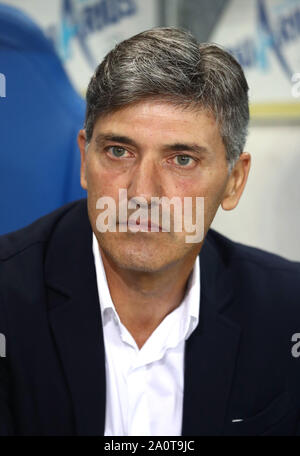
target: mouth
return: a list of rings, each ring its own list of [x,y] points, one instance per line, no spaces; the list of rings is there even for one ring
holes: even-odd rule
[[[118,223],[118,224],[123,226],[127,226],[127,229],[132,232],[167,232],[167,230],[163,229],[161,226],[154,223],[149,220],[148,223],[140,223],[140,220],[136,220],[136,222],[129,221],[126,223]]]

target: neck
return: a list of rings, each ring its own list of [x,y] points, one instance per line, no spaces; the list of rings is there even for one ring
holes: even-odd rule
[[[186,258],[180,262],[173,265],[167,268],[163,271],[149,273],[119,268],[100,248],[100,251],[112,300],[121,321],[131,334],[140,348],[145,342],[155,329],[167,315],[180,305],[186,290],[186,286],[196,258],[196,255],[190,258]]]

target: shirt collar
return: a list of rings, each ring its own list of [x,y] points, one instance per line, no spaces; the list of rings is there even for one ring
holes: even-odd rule
[[[99,298],[101,311],[101,315],[104,323],[107,315],[106,309],[111,309],[116,317],[118,317],[116,310],[111,297],[106,277],[106,275],[97,239],[93,232],[93,252],[95,264],[97,282]]]
[[[179,313],[181,313],[180,322],[180,334],[176,337],[175,331],[170,343],[173,347],[176,343],[178,338],[187,340],[188,338],[198,325],[200,309],[200,258],[198,255],[189,278],[185,295],[179,307],[181,308]],[[93,243],[92,243],[95,265],[98,290],[102,320],[104,325],[111,314],[120,326],[121,322],[112,300],[107,282],[106,275],[97,239],[93,232]],[[178,310],[180,308],[175,308],[169,315]]]

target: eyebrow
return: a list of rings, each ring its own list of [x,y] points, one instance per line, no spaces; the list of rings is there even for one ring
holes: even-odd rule
[[[176,152],[183,152],[187,151],[192,152],[199,154],[209,154],[209,150],[205,147],[199,145],[195,143],[175,143],[173,144],[166,145],[162,148],[165,150],[170,150]]]
[[[131,145],[135,147],[137,147],[137,143],[129,137],[121,135],[117,135],[112,133],[102,134],[101,133],[96,136],[95,141],[95,142],[97,146],[101,146],[104,142],[108,141],[121,143],[124,144]]]
[[[163,146],[163,151],[184,152],[193,152],[197,154],[208,154],[210,153],[208,149],[195,143],[181,143],[177,142],[172,144],[167,144]],[[117,135],[112,133],[108,133],[104,134],[101,133],[96,136],[95,142],[97,146],[101,146],[105,141],[109,141],[116,142],[126,145],[131,145],[134,147],[138,147],[138,144],[134,140],[129,137],[121,135]]]

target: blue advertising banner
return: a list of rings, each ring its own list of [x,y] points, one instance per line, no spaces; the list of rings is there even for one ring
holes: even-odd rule
[[[224,12],[216,28],[211,36],[211,40],[224,46],[236,57],[243,66],[250,88],[250,96],[252,117],[300,117],[300,0],[231,0]]]

